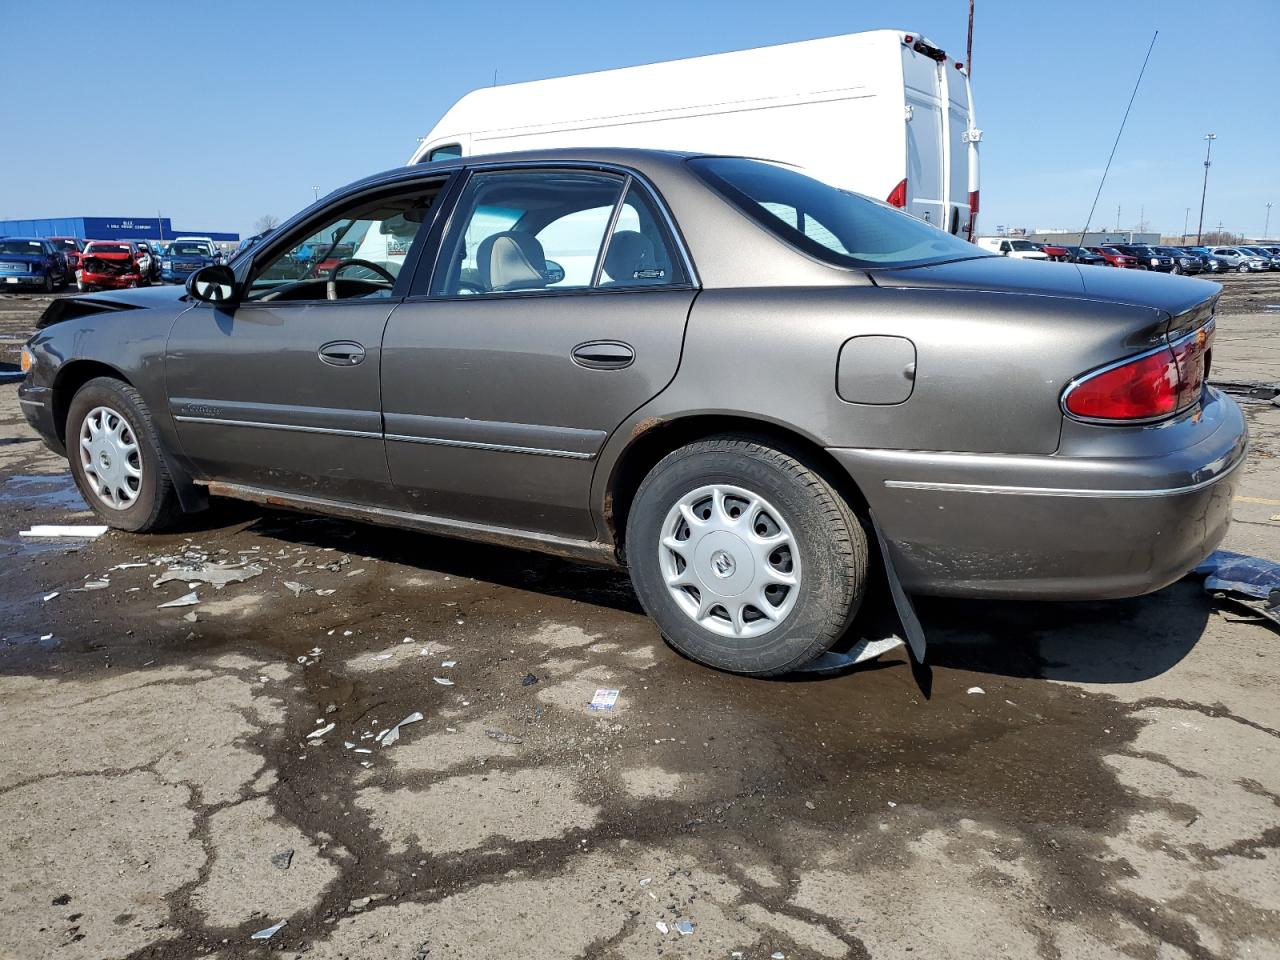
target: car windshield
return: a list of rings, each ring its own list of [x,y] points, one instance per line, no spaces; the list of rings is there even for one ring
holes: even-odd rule
[[[63,240],[54,241],[67,250],[78,251],[79,249],[77,242],[72,239],[63,239]]]
[[[1023,240],[1011,240],[1009,243],[1011,249],[1017,251],[1039,251],[1041,248],[1037,245],[1029,241]]]
[[[129,247],[125,244],[97,243],[93,243],[87,248],[86,253],[126,254],[130,252]]]
[[[838,266],[903,267],[988,256],[968,243],[875,200],[835,188],[791,169],[761,161],[733,158],[707,157],[691,159],[689,164],[710,186],[771,232],[798,249]]]
[[[173,256],[204,256],[208,253],[204,244],[193,242],[173,242],[168,249],[168,255]]]
[[[9,239],[11,240],[0,240],[0,254],[15,255],[43,255],[43,247],[39,241]]]

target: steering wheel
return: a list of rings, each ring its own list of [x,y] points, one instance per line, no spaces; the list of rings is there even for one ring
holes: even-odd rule
[[[352,258],[339,261],[330,269],[326,285],[326,296],[328,300],[338,300],[336,281],[341,270],[353,265],[359,265],[385,277],[389,284],[393,286],[397,278],[380,265],[366,260]]]

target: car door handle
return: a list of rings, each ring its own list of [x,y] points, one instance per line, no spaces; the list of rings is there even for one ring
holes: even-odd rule
[[[623,342],[611,340],[596,340],[583,343],[574,347],[571,353],[573,362],[581,366],[593,369],[614,370],[626,368],[634,362],[636,354],[631,346]]]
[[[351,341],[334,341],[322,345],[318,351],[319,359],[324,363],[336,366],[353,366],[362,362],[366,355],[365,348],[361,344]]]

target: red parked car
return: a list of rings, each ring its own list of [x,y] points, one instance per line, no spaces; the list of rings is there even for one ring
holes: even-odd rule
[[[76,237],[50,237],[46,239],[65,255],[69,269],[74,273],[80,266],[80,260],[86,242]]]
[[[1086,249],[1104,258],[1107,264],[1112,267],[1137,269],[1142,266],[1137,258],[1110,247],[1091,247]]]
[[[143,265],[147,262],[147,255],[133,241],[90,241],[81,255],[81,267],[77,278],[79,291],[89,291],[102,288],[110,289],[150,285],[149,271],[143,271]]]
[[[1037,246],[1048,256],[1050,260],[1066,262],[1071,256],[1071,252],[1066,246],[1044,243],[1038,243]]]

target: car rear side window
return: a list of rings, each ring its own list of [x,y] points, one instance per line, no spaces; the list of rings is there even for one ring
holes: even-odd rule
[[[689,165],[706,183],[766,229],[805,253],[841,267],[906,267],[989,255],[960,239],[875,200],[828,185],[787,167],[762,161],[722,157],[691,158]]]
[[[683,273],[673,264],[672,247],[644,190],[630,178],[611,173],[573,170],[484,171],[473,175],[460,199],[435,272],[431,294],[447,297],[659,286],[685,282]]]

